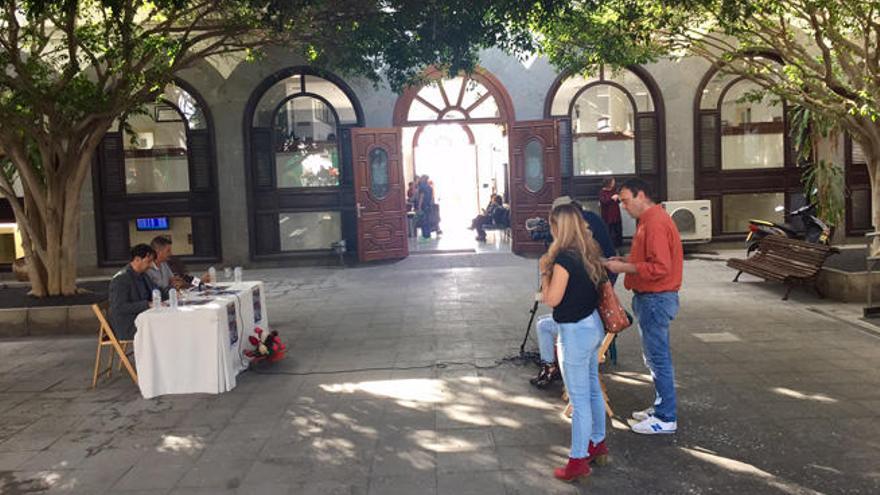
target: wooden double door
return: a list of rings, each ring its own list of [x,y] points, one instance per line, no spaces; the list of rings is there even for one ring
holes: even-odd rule
[[[405,182],[403,170],[401,132],[400,128],[353,128],[352,132],[355,200],[356,204],[358,258],[363,262],[408,257],[407,215],[405,199]],[[557,121],[550,120],[514,122],[509,129],[511,230],[512,234],[512,251],[518,254],[541,253],[544,249],[543,242],[532,241],[525,229],[525,220],[532,217],[547,218],[553,201],[561,192],[561,180]]]

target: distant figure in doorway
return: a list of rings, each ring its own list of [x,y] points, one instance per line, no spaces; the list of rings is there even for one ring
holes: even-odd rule
[[[418,225],[421,229],[423,239],[430,239],[434,226],[432,218],[434,209],[434,198],[433,189],[429,183],[429,179],[427,175],[422,175],[419,180],[418,191],[419,189],[418,197],[419,196],[417,212],[418,217],[417,220]]]
[[[489,204],[482,214],[474,218],[471,228],[477,230],[477,235],[476,240],[480,242],[486,242],[486,237],[485,226],[504,228],[508,227],[509,219],[507,208],[503,206],[503,198],[499,195],[493,194]]]
[[[439,196],[438,195],[433,180],[428,180],[428,183],[431,190],[434,201],[431,218],[432,222],[432,229],[436,232],[438,236],[443,233],[439,225],[441,221],[440,212]]]
[[[408,183],[407,196],[407,211],[416,211],[418,207],[419,199],[419,189],[417,181],[413,181]]]
[[[608,177],[603,182],[603,186],[599,193],[599,200],[601,208],[601,216],[607,227],[615,248],[620,248],[622,245],[622,222],[619,204],[619,195],[617,191],[615,177]]]

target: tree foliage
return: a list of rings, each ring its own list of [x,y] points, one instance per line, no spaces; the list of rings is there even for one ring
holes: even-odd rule
[[[496,45],[515,52],[531,48],[529,22],[533,17],[532,3],[513,0],[153,0],[0,0],[0,147],[5,157],[4,174],[0,175],[0,194],[10,200],[23,236],[34,294],[71,294],[75,288],[80,193],[96,147],[114,120],[154,100],[179,72],[213,56],[242,52],[253,59],[266,47],[279,46],[301,56],[307,63],[380,81],[384,76],[395,89],[403,86],[429,64],[456,70],[473,68],[479,49]],[[13,180],[20,181],[24,197],[15,195]]]
[[[700,56],[719,66],[722,71],[744,76],[766,90],[825,119],[833,120],[863,148],[869,162],[869,173],[874,194],[874,224],[880,227],[880,175],[880,33],[880,0],[589,0],[559,4],[559,15],[536,24],[543,50],[558,67],[576,72],[591,71],[603,64],[622,66],[654,61],[661,57]]]

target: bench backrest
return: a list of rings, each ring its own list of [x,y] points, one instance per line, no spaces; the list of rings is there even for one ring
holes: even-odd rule
[[[812,243],[776,235],[771,235],[759,240],[758,252],[753,256],[764,261],[809,271],[817,271],[824,263],[827,257],[836,252],[835,248],[827,245]]]

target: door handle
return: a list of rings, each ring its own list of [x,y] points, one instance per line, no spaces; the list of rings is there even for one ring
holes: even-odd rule
[[[356,204],[356,208],[357,218],[361,218],[361,214],[362,210],[366,209],[366,207],[361,205],[358,201]]]

